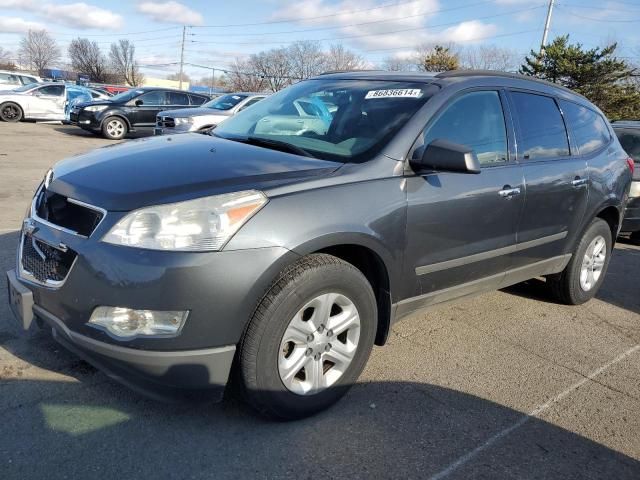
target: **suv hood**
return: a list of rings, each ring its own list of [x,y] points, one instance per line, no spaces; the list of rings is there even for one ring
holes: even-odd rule
[[[105,147],[61,161],[54,166],[54,177],[48,189],[62,195],[113,211],[127,211],[147,206],[248,189],[265,189],[319,175],[327,175],[339,168],[342,163],[310,158],[195,133],[172,136],[151,137]]]
[[[186,118],[198,116],[230,116],[232,112],[219,110],[203,107],[197,108],[187,108],[163,111],[161,111],[157,116],[164,116],[176,118]]]

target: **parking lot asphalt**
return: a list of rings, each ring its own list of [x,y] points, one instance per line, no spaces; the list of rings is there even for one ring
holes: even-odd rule
[[[454,479],[485,478],[640,479],[640,247],[618,243],[604,284],[596,300],[576,308],[550,302],[540,280],[428,310],[396,324],[386,347],[376,347],[362,378],[335,408],[307,420],[278,424],[259,418],[232,397],[219,404],[198,403],[166,404],[148,400],[126,389],[60,347],[45,331],[26,336],[18,330],[7,305],[6,286],[0,296],[0,475],[1,479],[114,478],[449,478]],[[34,190],[48,168],[59,159],[112,143],[72,127],[24,123],[0,125],[0,271],[14,268],[19,226]]]

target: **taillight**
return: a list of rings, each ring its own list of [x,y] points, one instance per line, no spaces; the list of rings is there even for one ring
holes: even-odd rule
[[[635,164],[633,159],[629,157],[629,158],[626,159],[628,166],[632,174],[633,175],[635,168]]]

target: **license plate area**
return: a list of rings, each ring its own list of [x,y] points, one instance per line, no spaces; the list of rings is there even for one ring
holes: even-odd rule
[[[14,315],[19,322],[22,329],[27,330],[29,329],[33,321],[33,306],[34,304],[32,291],[19,282],[14,269],[6,273],[7,275],[8,293],[9,305]]]

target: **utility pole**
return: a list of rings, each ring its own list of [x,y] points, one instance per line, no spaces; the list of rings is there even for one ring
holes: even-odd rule
[[[542,38],[540,51],[541,55],[545,53],[544,52],[545,46],[547,42],[548,33],[550,26],[552,13],[555,0],[549,0],[549,2],[546,19]]]
[[[184,51],[186,32],[186,26],[183,26],[182,40],[181,51],[180,63],[179,82],[179,89],[182,89],[183,74],[184,58]]]

